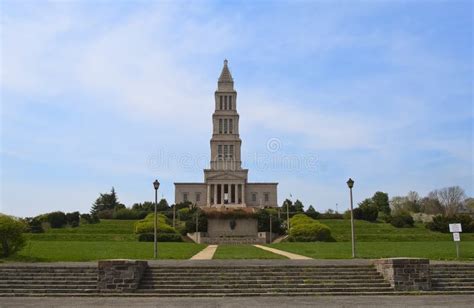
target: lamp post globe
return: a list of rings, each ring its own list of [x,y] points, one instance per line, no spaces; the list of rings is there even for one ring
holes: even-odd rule
[[[354,181],[350,178],[349,179],[347,182],[348,187],[351,189],[352,189],[354,185]]]

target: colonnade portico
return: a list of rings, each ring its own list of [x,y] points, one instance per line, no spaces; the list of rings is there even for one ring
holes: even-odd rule
[[[233,183],[207,183],[207,204],[210,206],[214,205],[237,204],[245,205],[245,184]]]

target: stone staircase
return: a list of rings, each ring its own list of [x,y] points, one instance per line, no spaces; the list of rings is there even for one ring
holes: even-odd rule
[[[97,293],[97,267],[93,266],[89,267],[78,267],[38,266],[0,266],[0,296],[55,296],[59,295],[76,296],[88,295]]]
[[[474,263],[467,264],[432,264],[430,268],[431,270],[432,291],[464,293],[467,294],[474,294]]]
[[[373,266],[287,266],[283,267],[271,266],[196,267],[148,267],[135,294],[154,296],[250,296],[275,295],[297,296],[312,295],[377,295],[394,294],[393,290]]]

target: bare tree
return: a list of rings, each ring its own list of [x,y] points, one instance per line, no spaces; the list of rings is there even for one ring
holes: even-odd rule
[[[436,196],[436,198],[444,208],[445,216],[449,216],[457,213],[464,200],[466,196],[464,191],[461,187],[457,186],[451,186],[453,187],[448,187],[436,190],[432,192],[427,196],[432,197]]]
[[[415,191],[409,191],[407,195],[407,197],[408,201],[416,203],[417,202],[421,199],[420,198],[419,194]]]

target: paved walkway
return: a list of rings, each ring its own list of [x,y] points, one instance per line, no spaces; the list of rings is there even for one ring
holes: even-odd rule
[[[208,245],[207,247],[202,250],[192,257],[189,259],[194,260],[211,260],[217,249],[218,245]]]
[[[410,295],[408,296],[315,296],[302,297],[294,296],[290,297],[280,296],[244,297],[202,298],[185,297],[181,298],[153,297],[149,298],[130,297],[126,298],[99,298],[76,297],[72,299],[65,297],[61,298],[49,297],[42,298],[6,297],[0,299],[0,307],[5,308],[15,307],[32,308],[44,307],[53,308],[76,308],[80,307],[123,308],[135,307],[146,308],[166,307],[199,308],[219,308],[258,307],[267,308],[326,307],[358,307],[365,308],[372,307],[376,308],[381,307],[400,308],[413,307],[420,308],[425,307],[429,308],[440,307],[472,307],[474,295]]]
[[[305,256],[304,256],[276,249],[264,246],[258,245],[254,245],[255,247],[271,252],[275,254],[281,255],[293,260],[310,260],[313,259]]]

